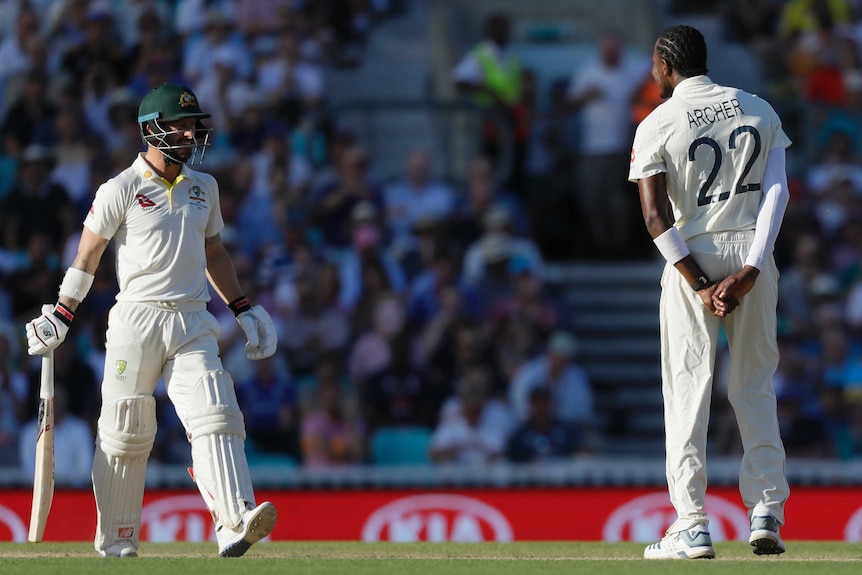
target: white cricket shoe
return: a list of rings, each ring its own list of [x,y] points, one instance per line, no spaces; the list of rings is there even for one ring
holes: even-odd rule
[[[122,540],[110,545],[107,549],[99,551],[100,556],[104,558],[121,558],[136,557],[138,556],[137,551],[130,541]]]
[[[264,502],[253,509],[246,511],[241,525],[233,531],[223,527],[218,529],[216,534],[219,545],[219,557],[239,557],[245,554],[250,547],[271,533],[274,528],[277,518],[277,510],[271,502]]]
[[[690,529],[666,535],[662,540],[647,547],[644,551],[644,559],[712,559],[716,556],[709,533],[702,525]]]
[[[780,554],[785,552],[785,547],[779,533],[780,526],[777,520],[771,516],[757,516],[751,518],[751,531],[749,542],[753,549],[753,553],[758,555],[773,554]]]

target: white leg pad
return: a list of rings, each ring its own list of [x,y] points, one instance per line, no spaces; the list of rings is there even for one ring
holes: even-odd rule
[[[119,541],[129,541],[134,548],[139,548],[141,513],[145,485],[147,460],[152,449],[156,434],[156,420],[155,399],[151,396],[137,396],[118,400],[103,407],[98,422],[98,429],[92,475],[98,517],[95,544],[96,551],[103,552]]]
[[[194,479],[214,519],[217,529],[224,527],[234,529],[242,523],[244,511],[255,506],[252,483],[244,448],[245,433],[244,420],[237,401],[233,381],[228,373],[220,370],[208,372],[197,382],[190,401],[192,408],[189,412],[188,427],[191,438]]]

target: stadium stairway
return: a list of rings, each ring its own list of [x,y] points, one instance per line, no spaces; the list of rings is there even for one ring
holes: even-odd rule
[[[662,264],[656,261],[615,263],[579,263],[550,266],[546,277],[548,283],[559,297],[566,313],[565,324],[579,340],[579,362],[589,374],[594,392],[600,439],[595,451],[610,454],[662,454],[664,448],[662,403],[660,383],[660,354],[658,305]]]
[[[326,72],[328,106],[334,111],[337,125],[356,134],[360,142],[368,147],[372,157],[374,174],[385,181],[402,174],[406,152],[418,147],[430,148],[438,140],[429,136],[433,131],[433,118],[429,112],[420,108],[403,109],[394,107],[365,115],[361,103],[400,102],[420,102],[426,97],[431,73],[431,44],[429,24],[429,8],[426,2],[406,1],[404,12],[375,24],[371,30],[366,44],[361,48],[357,67],[329,67]],[[432,155],[439,157],[436,150],[430,149]]]

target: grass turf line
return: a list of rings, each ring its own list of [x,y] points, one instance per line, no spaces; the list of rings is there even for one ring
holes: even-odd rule
[[[644,545],[636,543],[570,542],[532,542],[463,544],[445,543],[406,544],[343,542],[272,542],[255,545],[245,557],[237,559],[217,558],[215,543],[143,543],[137,559],[102,559],[97,557],[90,543],[61,543],[45,542],[37,544],[0,543],[0,572],[4,575],[152,574],[161,571],[166,575],[223,575],[248,572],[257,575],[280,574],[420,575],[443,574],[498,575],[538,573],[551,575],[632,573],[647,575],[691,573],[694,566],[699,573],[737,575],[757,570],[758,575],[858,574],[862,558],[862,544],[837,542],[791,542],[787,543],[789,553],[779,556],[754,556],[748,544],[737,542],[716,544],[717,559],[692,561],[646,561],[641,558]]]

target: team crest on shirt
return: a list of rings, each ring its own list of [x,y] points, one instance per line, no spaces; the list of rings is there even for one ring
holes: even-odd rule
[[[122,359],[116,361],[116,366],[117,372],[119,375],[123,374],[127,366],[127,361]]]
[[[188,193],[189,203],[191,205],[198,207],[198,209],[207,209],[207,204],[206,191],[199,186],[195,185],[190,188]]]

